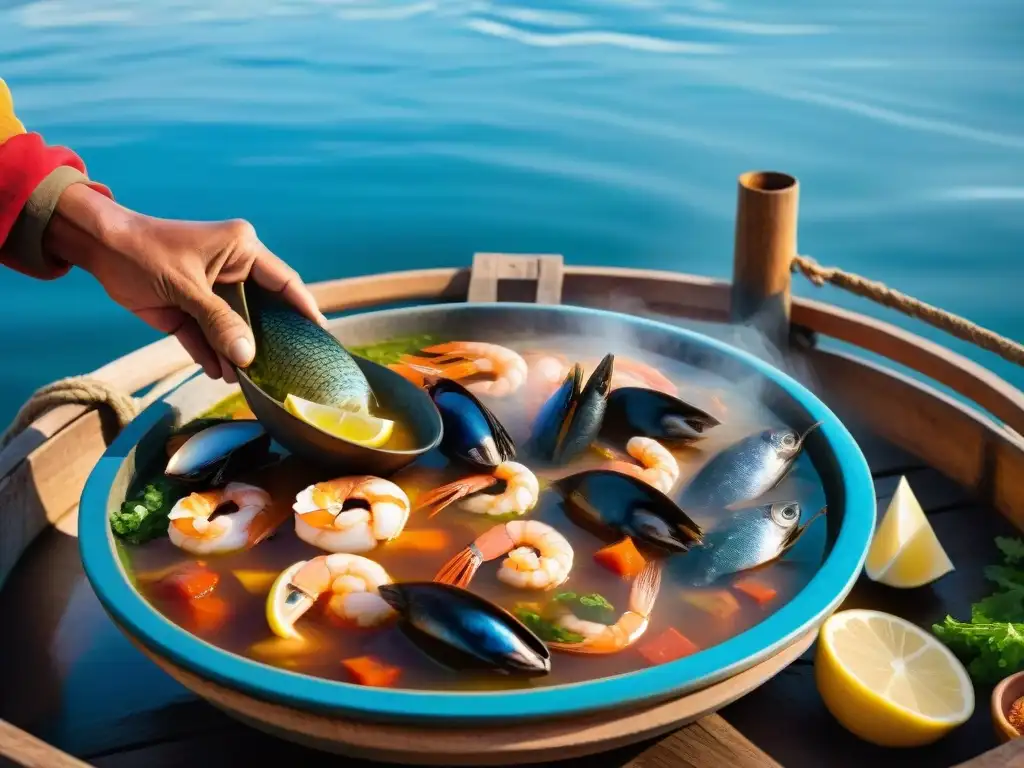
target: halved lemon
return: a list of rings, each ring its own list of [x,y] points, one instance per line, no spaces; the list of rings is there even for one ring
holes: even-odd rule
[[[975,706],[973,687],[964,667],[942,643],[924,630],[896,616],[869,610],[848,610],[834,614],[823,624],[819,634],[815,665],[817,687],[828,709],[841,724],[857,736],[878,746],[897,747],[920,746],[934,742],[970,718]]]
[[[905,477],[901,477],[898,485],[872,541],[865,563],[865,572],[871,580],[898,588],[913,588],[929,583],[954,570],[954,566],[945,552]]]
[[[319,404],[288,394],[284,402],[285,408],[294,416],[336,437],[368,447],[380,447],[389,440],[393,432],[394,422],[364,413],[349,411]]]
[[[308,604],[299,607],[287,600],[292,593],[289,585],[294,574],[307,562],[299,561],[280,573],[271,587],[267,597],[266,608],[266,618],[271,631],[278,637],[288,639],[298,639],[302,636],[293,628],[296,620],[297,608],[301,607],[303,612],[309,608]]]

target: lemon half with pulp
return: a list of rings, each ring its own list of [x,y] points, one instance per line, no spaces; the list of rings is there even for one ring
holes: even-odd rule
[[[293,415],[311,425],[334,436],[353,443],[375,448],[384,445],[391,438],[394,427],[393,421],[372,416],[366,413],[350,411],[316,403],[288,394],[284,402],[285,409]]]
[[[952,652],[931,634],[899,617],[872,610],[846,610],[833,615],[823,624],[819,634],[815,663],[815,676],[818,689],[828,709],[841,724],[857,736],[878,746],[909,747],[932,743],[969,719],[975,707],[974,691],[966,670]]]

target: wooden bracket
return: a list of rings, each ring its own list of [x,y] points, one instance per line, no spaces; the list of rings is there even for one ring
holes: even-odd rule
[[[561,304],[563,277],[563,257],[559,255],[521,255],[490,253],[476,253],[473,258],[467,302],[497,302],[499,283],[503,280],[536,281],[535,302],[539,304]]]

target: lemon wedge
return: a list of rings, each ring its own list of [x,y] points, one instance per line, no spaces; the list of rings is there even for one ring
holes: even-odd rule
[[[272,572],[253,570],[243,570],[239,569],[231,572],[246,591],[255,595],[261,595],[266,593],[271,586],[277,579],[277,575]]]
[[[289,583],[296,572],[307,562],[299,561],[280,573],[271,587],[267,597],[266,608],[266,618],[271,631],[278,637],[286,639],[301,639],[301,635],[293,628],[299,608],[308,608],[308,602],[304,606],[300,603],[290,604],[288,599],[292,592]]]
[[[847,729],[864,740],[884,747],[913,747],[932,743],[969,719],[975,707],[974,690],[964,667],[940,641],[922,629],[896,616],[869,610],[848,610],[834,614],[823,624],[819,634],[815,665],[817,687],[829,711]]]
[[[372,416],[366,413],[349,411],[319,404],[288,394],[284,402],[287,411],[298,418],[338,438],[369,447],[379,447],[385,444],[392,436],[394,425],[393,421]]]
[[[871,580],[897,588],[913,588],[929,583],[952,571],[954,567],[939,541],[905,477],[901,477],[899,483],[873,539],[865,561],[865,572]]]

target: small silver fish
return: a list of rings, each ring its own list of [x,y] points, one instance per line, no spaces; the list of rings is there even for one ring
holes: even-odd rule
[[[687,572],[697,574],[689,579],[695,586],[706,586],[724,576],[759,567],[776,559],[789,550],[817,517],[825,514],[825,509],[820,510],[804,525],[800,526],[801,508],[797,502],[779,502],[732,512],[719,528],[707,534],[703,547],[691,551],[685,558]]]
[[[702,467],[682,491],[680,506],[690,510],[720,510],[756,499],[776,486],[788,473],[800,452],[808,435],[820,422],[811,426],[802,436],[790,429],[769,429],[744,438],[718,454]]]

